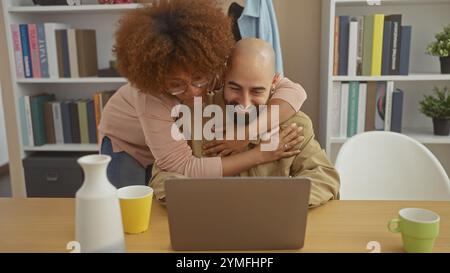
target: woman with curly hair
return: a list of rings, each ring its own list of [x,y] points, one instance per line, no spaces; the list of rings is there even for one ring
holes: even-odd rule
[[[121,19],[116,35],[116,41],[114,49],[117,59],[117,67],[120,73],[128,79],[129,83],[121,87],[108,102],[102,113],[99,129],[101,144],[101,153],[111,155],[112,160],[108,168],[108,176],[113,184],[119,187],[131,184],[146,184],[151,176],[151,166],[155,161],[161,169],[182,174],[191,177],[218,177],[235,175],[256,165],[292,156],[300,151],[285,151],[281,146],[277,151],[262,152],[258,146],[250,150],[223,158],[219,157],[198,158],[192,155],[192,151],[186,140],[175,140],[171,135],[171,128],[175,121],[171,116],[171,109],[178,104],[193,105],[194,97],[205,95],[216,77],[224,73],[226,60],[234,44],[230,21],[213,0],[163,0],[152,6],[131,11]],[[274,95],[268,104],[280,105],[280,122],[286,120],[298,111],[306,96],[302,88],[294,88],[289,84],[275,86]],[[299,136],[296,132],[291,132],[288,137]]]

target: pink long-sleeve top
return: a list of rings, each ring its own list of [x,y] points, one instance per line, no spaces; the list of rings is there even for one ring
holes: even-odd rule
[[[114,152],[126,152],[138,161],[141,165],[145,167],[156,162],[161,169],[172,172],[176,172],[191,177],[222,177],[222,161],[220,157],[211,157],[199,158],[194,156],[191,149],[186,140],[176,140],[172,138],[171,131],[172,125],[175,121],[171,116],[171,109],[179,103],[176,98],[163,94],[151,94],[140,92],[130,84],[125,84],[112,96],[103,110],[99,128],[99,137],[100,143],[105,136],[110,137]],[[281,99],[289,103],[298,112],[306,98],[306,93],[302,86],[291,81],[287,77],[279,81],[271,98]]]

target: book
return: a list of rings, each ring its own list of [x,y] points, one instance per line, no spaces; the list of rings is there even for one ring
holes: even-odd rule
[[[30,49],[31,61],[33,74],[33,78],[41,78],[40,62],[39,51],[38,36],[36,24],[28,24],[28,30]]]
[[[19,25],[17,24],[11,24],[10,29],[11,27],[11,33],[13,44],[14,56],[16,72],[16,77],[19,78],[23,78],[25,77],[24,72],[24,68],[22,51],[22,47],[20,35]]]
[[[400,14],[392,14],[394,15],[389,15],[385,17],[385,21],[389,21],[392,22],[392,28],[390,41],[391,43],[390,47],[391,51],[389,65],[390,63],[389,75],[399,75],[400,71],[399,69],[400,65],[400,56],[401,36],[400,38],[402,19],[402,15]]]
[[[79,123],[80,133],[80,140],[82,144],[88,144],[89,142],[88,126],[87,115],[87,104],[86,100],[79,100],[78,102],[77,100],[78,112]]]
[[[390,60],[391,54],[391,48],[390,48],[392,41],[391,43],[392,31],[392,22],[388,21],[385,21],[384,24],[383,46],[382,55],[382,69],[381,74],[384,75],[389,75]]]
[[[334,50],[333,69],[333,75],[338,75],[339,71],[339,25],[340,19],[339,21],[339,16],[335,16],[335,23],[334,28],[335,26],[334,33]]]
[[[54,128],[55,142],[58,144],[63,144],[64,142],[63,123],[61,112],[61,102],[53,102],[52,105],[53,120]]]
[[[58,75],[60,78],[64,77],[64,69],[63,58],[62,39],[62,32],[58,30],[55,30],[55,35],[56,51],[56,55],[57,55],[56,59],[57,61]]]
[[[371,76],[380,76],[381,74],[382,52],[383,42],[384,20],[384,14],[374,14],[373,36],[372,61],[371,64]]]
[[[347,137],[351,137],[355,135],[357,133],[358,117],[358,112],[359,90],[359,82],[349,82],[348,104],[347,130]]]
[[[392,96],[392,104],[391,125],[391,131],[399,133],[403,132],[402,131],[402,126],[403,106],[403,98],[404,96],[403,91],[397,88],[393,93]]]
[[[388,81],[386,86],[386,90],[385,107],[384,127],[385,132],[386,131],[389,131],[391,127],[391,123],[392,103],[392,95],[394,91],[394,82],[390,81]]]
[[[21,135],[22,143],[25,147],[29,146],[28,139],[27,116],[26,118],[26,114],[27,115],[25,108],[25,97],[23,96],[19,98],[19,111]]]
[[[101,96],[99,92],[96,92],[93,97],[94,103],[95,116],[96,124],[96,132],[98,138],[98,130],[101,117],[100,99],[100,95]],[[97,137],[97,141],[99,142],[99,140]]]
[[[35,146],[40,146],[46,144],[46,130],[44,112],[44,103],[48,101],[54,100],[54,95],[42,94],[41,95],[31,96],[30,99],[32,122],[34,141]]]
[[[96,34],[95,30],[89,29],[78,29],[75,31],[76,37],[76,44],[78,61],[79,77],[85,77],[96,76],[98,67],[97,55]]]
[[[72,136],[71,112],[70,104],[71,102],[70,100],[66,100],[60,103],[61,110],[61,116],[62,120],[63,132],[64,143],[73,143]]]
[[[64,29],[69,27],[68,25],[59,23],[44,23],[45,35],[45,43],[47,47],[48,57],[48,62],[49,78],[58,78],[63,76],[59,74],[58,62],[58,58],[63,58],[58,54],[62,54],[62,51],[57,49],[58,47],[56,39],[56,30]]]
[[[97,136],[96,123],[95,116],[94,101],[90,99],[88,99],[86,104],[87,110],[88,134],[89,138],[89,143],[97,143]]]
[[[384,126],[385,108],[386,85],[386,82],[377,82],[376,93],[376,97],[375,126],[375,130],[384,130]]]
[[[24,96],[25,109],[27,128],[28,142],[28,146],[33,147],[31,146],[35,146],[34,141],[34,137],[32,121],[31,107],[30,100],[30,96]]]
[[[348,55],[349,35],[349,31],[350,17],[348,16],[340,16],[339,28],[339,69],[338,74],[341,75],[347,75],[348,73]]]
[[[333,82],[333,88],[331,96],[331,103],[330,120],[332,136],[337,137],[340,135],[340,116],[341,94],[341,82]]]
[[[55,31],[57,46],[58,68],[60,77],[69,78],[71,77],[70,65],[69,52],[67,34],[67,30],[65,29],[61,29],[59,30],[55,30]]]
[[[364,40],[364,18],[363,16],[359,16],[357,17],[356,17],[358,24],[358,37],[357,56],[357,75],[362,75],[363,58]]]
[[[52,103],[54,102],[48,101],[44,103],[44,116],[46,144],[54,144],[56,143],[55,138],[55,132],[53,118],[53,114]]]
[[[371,131],[375,130],[375,122],[376,106],[377,84],[376,82],[369,82],[367,83],[366,106],[366,112],[365,127],[365,131]]]
[[[357,72],[358,42],[358,22],[356,21],[351,21],[349,25],[349,32],[348,53],[348,73],[346,73],[350,76],[356,76]]]
[[[80,128],[77,100],[74,100],[69,103],[70,112],[71,122],[72,139],[72,143],[81,143]]]
[[[341,88],[341,94],[340,123],[340,136],[343,137],[347,137],[347,131],[348,111],[349,90],[349,83],[342,83]]]
[[[366,76],[370,76],[371,74],[372,61],[373,41],[373,36],[374,16],[372,15],[366,15],[365,17],[364,15],[363,47],[363,58],[362,75]]]
[[[40,23],[41,24],[36,24],[38,36],[38,40],[39,56],[40,63],[41,77],[46,78],[50,77],[49,76],[48,58],[47,55],[48,55],[47,50],[45,33],[45,29],[44,24]]]
[[[365,131],[365,122],[366,116],[365,118],[366,111],[366,107],[367,87],[367,83],[360,83],[359,86],[359,98],[358,102],[357,121],[357,128],[356,133],[361,133]]]
[[[80,75],[79,76],[78,59],[77,51],[76,30],[74,29],[67,29],[68,50],[69,54],[69,58],[71,77],[74,78],[78,78]]]
[[[402,75],[408,75],[409,73],[410,54],[411,42],[411,36],[412,30],[411,26],[402,26],[401,29],[401,38],[400,57],[400,61],[399,74]]]
[[[26,24],[20,24],[19,26],[21,42],[22,46],[22,54],[24,66],[24,70],[25,78],[32,78],[33,76],[32,66],[31,59],[29,42],[28,35],[28,25]]]
[[[113,96],[116,91],[115,90],[113,91],[105,91],[101,92],[100,102],[101,104],[101,109],[103,112],[103,110],[107,103],[109,99]]]

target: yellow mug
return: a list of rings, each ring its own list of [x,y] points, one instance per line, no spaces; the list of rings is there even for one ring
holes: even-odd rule
[[[151,211],[152,200],[153,194],[153,189],[150,187],[142,185],[135,185],[133,186],[129,186],[118,189],[117,193],[120,203],[122,218],[123,225],[125,233],[134,234],[145,232],[148,229]]]

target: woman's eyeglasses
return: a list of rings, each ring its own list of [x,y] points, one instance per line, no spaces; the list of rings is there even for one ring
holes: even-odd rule
[[[168,80],[167,85],[166,92],[170,94],[175,96],[178,95],[185,93],[188,89],[189,85],[190,85],[195,88],[202,89],[208,89],[208,91],[215,89],[216,89],[217,86],[219,81],[219,76],[214,76],[216,77],[194,77],[190,83],[186,81],[179,79]]]
[[[189,83],[183,80],[170,80],[167,82],[167,86],[166,91],[167,92],[172,95],[179,95],[187,91],[188,90],[188,86],[191,85],[192,87],[202,89],[207,88],[211,81],[209,78],[196,78],[198,79],[194,79]]]

